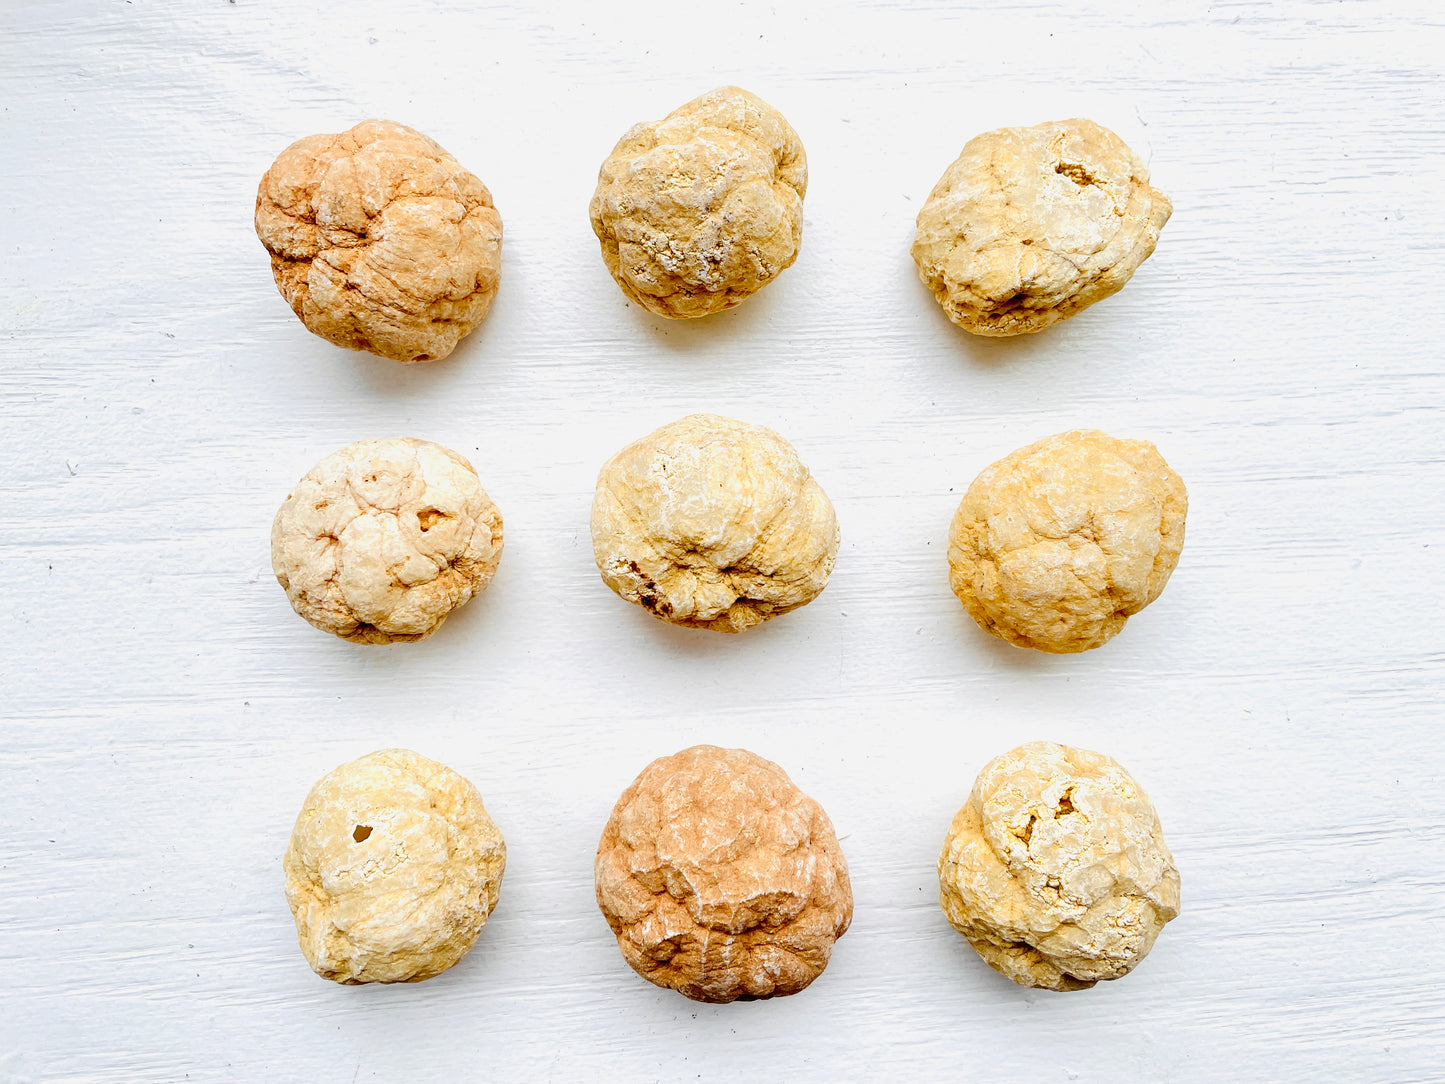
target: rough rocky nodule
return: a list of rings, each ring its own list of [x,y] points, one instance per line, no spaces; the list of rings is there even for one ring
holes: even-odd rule
[[[602,165],[589,213],[608,269],[627,297],[657,315],[672,318],[702,317],[735,306],[770,282],[794,262],[800,247],[803,199],[807,185],[807,159],[797,134],[778,111],[748,91],[725,85],[685,104],[660,121],[641,123],[628,130]]]
[[[1072,119],[1022,128],[1003,128],[970,139],[933,189],[918,215],[912,254],[923,280],[953,322],[980,336],[1009,336],[1038,332],[1119,291],[1152,251],[1173,209],[1167,196],[1150,185],[1148,169],[1116,134],[1090,120]]]
[[[1060,991],[1077,990],[1130,973],[1147,955],[1164,925],[1180,913],[1180,878],[1149,797],[1116,761],[1102,754],[1047,742],[1031,742],[993,759],[978,776],[968,800],[953,819],[938,862],[941,906],[947,918],[989,965],[1018,984]]]
[[[407,363],[443,359],[485,318],[499,283],[502,224],[487,187],[430,138],[406,126],[383,120],[368,120],[343,133],[308,136],[291,145],[276,160],[260,181],[255,210],[256,233],[271,255],[273,274],[280,292],[308,329],[336,345]]]
[[[594,557],[604,582],[620,596],[669,623],[724,632],[740,632],[810,602],[823,590],[834,567],[840,539],[834,508],[789,443],[771,429],[714,415],[698,414],[678,420],[625,447],[602,466],[590,518]]]
[[[271,534],[272,569],[296,612],[316,627],[353,642],[375,644],[421,640],[434,632],[451,612],[488,587],[499,564],[503,542],[501,517],[466,458],[440,445],[410,438],[360,440],[324,458],[301,479],[277,512]]]
[[[425,980],[451,967],[471,949],[498,900],[507,850],[475,787],[452,769],[405,749],[377,751],[340,766],[317,782],[305,799],[284,857],[285,888],[303,954],[317,975],[344,984],[411,982]]]
[[[627,963],[645,979],[699,1001],[727,1002],[797,993],[815,980],[827,966],[835,942],[848,928],[852,914],[852,897],[846,862],[826,813],[796,787],[780,767],[748,751],[702,745],[653,761],[622,794],[603,832],[595,862],[596,897]]]
[[[1013,644],[1053,653],[1079,652],[1100,646],[1120,631],[1128,618],[1158,598],[1176,565],[1184,542],[1187,496],[1183,482],[1149,442],[1117,439],[1097,430],[1077,430],[1042,439],[989,466],[973,481],[953,517],[949,534],[950,585],[967,610],[986,631]]]

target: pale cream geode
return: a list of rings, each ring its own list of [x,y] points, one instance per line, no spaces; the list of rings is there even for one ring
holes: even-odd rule
[[[1100,646],[1122,629],[1127,619],[1158,598],[1177,562],[1184,541],[1187,496],[1183,482],[1149,442],[1117,439],[1097,430],[1077,430],[1042,439],[989,466],[973,481],[953,517],[949,534],[950,585],[969,613],[986,631],[1013,644],[1053,653],[1079,652]]]
[[[745,750],[701,745],[653,761],[621,795],[602,833],[595,862],[596,899],[628,964],[648,981],[699,1001],[726,1002],[793,994],[809,985],[827,967],[834,944],[850,925],[853,903],[846,861],[825,811],[797,788],[779,766]]]
[[[840,539],[836,516],[826,495],[788,442],[771,429],[714,415],[697,414],[673,422],[620,450],[601,469],[592,508],[591,529],[595,560],[605,582],[617,594],[668,623],[737,633],[810,602],[823,590],[834,566]]]
[[[503,545],[501,517],[466,458],[440,445],[412,438],[359,440],[322,459],[298,483],[277,512],[271,534],[272,569],[296,612],[316,627],[353,642],[377,644],[421,640],[435,631],[452,611],[486,589],[496,572]]]
[[[505,844],[474,786],[454,770],[409,750],[389,748],[343,764],[317,782],[305,799],[284,857],[285,888],[303,954],[317,975],[344,984],[415,982],[435,976],[458,962],[472,947],[498,901],[505,864]]]
[[[989,965],[1018,984],[1060,991],[1083,989],[1130,973],[1147,955],[1164,925],[1180,913],[1180,879],[1150,798],[1115,760],[1102,754],[1047,742],[1030,742],[994,759],[980,772],[968,800],[953,819],[938,862],[941,907],[950,922]]]
[[[607,267],[625,295],[653,313],[670,318],[702,317],[733,306],[763,287],[794,262],[800,247],[803,199],[807,183],[806,157],[797,134],[779,112],[746,90],[725,85],[683,105],[661,120],[634,125],[621,139],[601,167],[589,214]]]
[[[403,362],[444,359],[487,315],[499,285],[502,222],[486,186],[429,137],[402,124],[368,119],[344,133],[307,136],[284,150],[260,181],[255,210],[255,231],[271,255],[273,275],[279,290],[308,329],[335,344]]]
[[[1153,250],[1172,209],[1169,198],[1150,185],[1148,169],[1115,133],[1087,119],[1071,119],[1021,128],[997,129],[972,138],[936,185],[918,214],[912,254],[921,276],[951,320],[972,333],[989,336],[1009,336],[1037,332],[1119,291]]]

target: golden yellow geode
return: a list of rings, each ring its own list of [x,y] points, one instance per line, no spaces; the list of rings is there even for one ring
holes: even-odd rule
[[[949,533],[950,585],[971,616],[988,632],[1015,645],[1055,653],[1078,652],[1098,647],[1120,632],[1128,618],[1158,598],[1178,560],[1184,540],[1187,497],[1184,484],[1149,442],[1117,439],[1097,430],[1075,430],[1040,440],[989,466],[973,481],[953,517]]]
[[[807,184],[807,160],[797,134],[778,111],[748,91],[724,85],[680,107],[659,121],[641,123],[628,130],[602,165],[589,213],[608,269],[627,297],[657,315],[672,318],[702,317],[735,306],[773,280],[795,261],[801,241],[802,203]]]
[[[308,329],[336,345],[407,363],[443,359],[487,315],[496,294],[500,272],[502,224],[487,187],[428,136],[392,121],[367,120],[343,133],[308,136],[287,147],[264,175],[257,191],[255,231],[271,255],[273,274],[279,290]]]
[[[594,557],[603,579],[614,592],[665,622],[735,634],[808,603],[824,589],[834,566],[841,537],[833,506],[787,440],[770,429],[715,415],[697,414],[670,423],[619,451],[600,470],[591,516]]]
[[[1119,291],[1152,252],[1173,208],[1167,196],[1150,185],[1148,169],[1115,133],[1087,119],[1070,119],[1021,128],[1003,128],[973,137],[941,177],[918,214],[912,253],[921,277],[951,320],[972,333],[988,336],[1010,336],[1037,332]]]
[[[1059,991],[1076,990],[1128,974],[1147,956],[1163,926],[1180,913],[1180,879],[1150,798],[1117,762],[1103,754],[1047,742],[1030,742],[994,759],[980,772],[968,800],[953,819],[938,861],[941,906],[948,920],[990,966],[1018,984]]]
[[[285,888],[303,954],[316,974],[342,984],[416,982],[446,971],[470,951],[499,898],[506,853],[503,837],[485,810],[475,786],[452,769],[409,750],[389,748],[344,764],[321,779],[305,798],[284,857]]]

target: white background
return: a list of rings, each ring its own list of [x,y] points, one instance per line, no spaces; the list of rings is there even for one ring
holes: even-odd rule
[[[5,2],[0,10],[0,539],[0,1080],[1268,1079],[1417,1080],[1445,1075],[1445,799],[1440,755],[1445,464],[1440,343],[1445,336],[1445,12],[1427,0],[756,4],[133,2]],[[797,997],[713,1007],[649,986],[626,968],[593,901],[591,858],[612,802],[648,760],[699,741],[746,746],[780,763],[832,816],[853,871],[856,917],[823,977]],[[408,367],[339,349],[305,332],[277,293],[251,222],[257,179],[290,141],[374,115],[422,128],[489,184],[505,222],[503,285],[491,316],[446,362]],[[937,909],[934,862],[948,822],[987,759],[1041,737],[1110,752],[1152,793],[1183,877],[1184,911],[1127,979],[1066,996],[1017,988],[982,965]],[[813,605],[735,638],[673,628],[614,598],[594,570],[586,523],[597,467],[625,442],[698,409],[770,425],[791,439],[837,506],[844,542],[830,587]],[[944,551],[951,510],[979,469],[1026,442],[1079,425],[1154,441],[1190,487],[1189,538],[1167,591],[1104,649],[1069,658],[1016,650],[979,632],[948,590]],[[907,252],[919,204],[966,140],[983,129],[1078,115],[1112,126],[1145,158],[1176,209],[1156,252],[1122,293],[1040,336],[990,342],[954,329],[919,282]],[[280,855],[306,789],[341,761],[397,744],[445,761],[477,783],[510,848],[501,903],[470,957],[419,986],[341,988],[306,968],[281,891]],[[701,322],[669,323],[628,305],[605,271],[586,216],[597,167],[625,128],[732,81],[781,108],[803,138],[810,165],[803,247],[796,265],[743,307]],[[361,648],[318,633],[292,613],[268,566],[268,525],[291,484],[320,457],[355,438],[428,437],[468,455],[505,516],[506,551],[494,586],[423,644]]]

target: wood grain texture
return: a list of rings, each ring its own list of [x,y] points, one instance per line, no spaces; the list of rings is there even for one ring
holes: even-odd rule
[[[1443,341],[1445,337],[1445,13],[1428,0],[760,4],[524,5],[63,0],[0,9],[0,573],[9,618],[0,627],[0,1080],[840,1079],[1147,1080],[1439,1080],[1445,1052],[1445,791],[1438,745],[1445,657]],[[611,803],[645,762],[697,741],[746,746],[779,763],[830,813],[853,871],[857,915],[822,979],[793,999],[706,1008],[644,984],[626,968],[592,899],[591,858]],[[445,363],[407,368],[339,350],[306,333],[277,294],[250,222],[257,178],[288,142],[371,115],[420,127],[489,184],[505,222],[503,285],[491,316]],[[1035,737],[1113,754],[1152,794],[1183,876],[1183,913],[1129,978],[1070,996],[1023,991],[990,972],[942,919],[933,864],[950,818],[990,756]],[[771,425],[795,444],[836,504],[844,540],[833,582],[816,603],[736,638],[671,629],[611,596],[593,568],[586,519],[597,467],[624,442],[696,409]],[[949,515],[979,468],[1035,438],[1079,425],[1154,441],[1191,490],[1188,542],[1168,590],[1111,643],[1080,658],[1024,654],[978,632],[949,591],[943,559]],[[946,322],[907,258],[914,214],[945,166],[977,131],[1077,114],[1109,124],[1143,155],[1176,209],[1154,256],[1120,295],[1022,342],[973,340]],[[306,788],[340,761],[397,744],[445,761],[477,783],[509,846],[501,904],[471,957],[417,987],[342,989],[315,978],[302,960],[281,891],[280,854]],[[622,131],[726,81],[749,87],[781,109],[803,138],[811,165],[802,252],[793,269],[739,309],[700,323],[669,324],[628,305],[605,272],[586,215],[597,167]],[[268,567],[268,524],[290,485],[319,457],[351,440],[388,434],[428,437],[467,454],[506,518],[506,550],[495,585],[426,643],[368,650],[321,635],[292,614]]]

